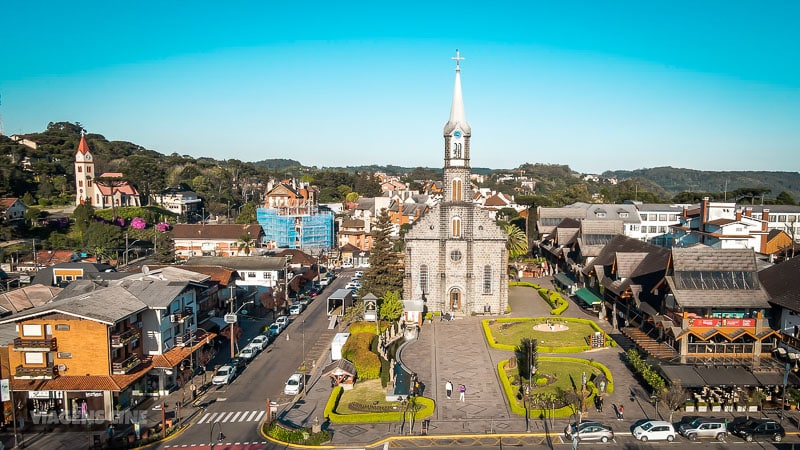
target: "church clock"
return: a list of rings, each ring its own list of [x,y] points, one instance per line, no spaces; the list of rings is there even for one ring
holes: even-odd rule
[[[455,130],[452,135],[451,144],[451,159],[463,159],[463,149],[464,143],[462,137],[462,132],[459,130]]]

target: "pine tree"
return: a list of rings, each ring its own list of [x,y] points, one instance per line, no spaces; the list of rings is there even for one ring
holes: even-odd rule
[[[175,253],[174,242],[171,232],[160,233],[156,231],[154,238],[157,243],[157,248],[154,257],[159,263],[166,264],[170,264],[175,262]]]
[[[390,218],[386,209],[383,208],[371,233],[373,244],[369,258],[370,268],[366,271],[362,280],[362,286],[360,290],[363,294],[372,293],[379,298],[383,298],[388,291],[402,291],[403,274],[399,264],[398,254],[394,252],[394,243],[391,237],[392,225]]]

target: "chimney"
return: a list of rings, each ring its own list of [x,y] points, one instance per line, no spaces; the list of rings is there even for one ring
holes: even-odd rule
[[[700,209],[700,218],[699,231],[706,231],[706,223],[708,220],[708,211],[709,197],[703,197],[701,202]],[[701,243],[705,244],[705,235],[701,233]]]
[[[770,210],[767,208],[766,208],[762,210],[762,215],[761,219],[766,222],[770,221],[769,220],[769,214]]]
[[[748,217],[752,217],[752,207],[745,207],[745,213],[744,215]]]

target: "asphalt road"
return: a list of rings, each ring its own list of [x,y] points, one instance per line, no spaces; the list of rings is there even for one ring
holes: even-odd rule
[[[329,322],[326,313],[327,295],[346,285],[355,269],[342,274],[308,305],[307,309],[299,316],[292,316],[290,325],[270,346],[259,354],[231,384],[218,387],[212,387],[203,400],[206,405],[205,411],[199,414],[188,429],[175,438],[161,444],[155,448],[208,448],[211,441],[215,442],[214,450],[228,449],[247,450],[253,448],[263,448],[264,440],[258,431],[258,425],[264,417],[268,401],[278,403],[279,412],[291,407],[295,401],[301,400],[302,396],[286,396],[283,392],[285,382],[291,374],[300,372],[305,359],[309,371],[330,348],[330,343],[335,331],[327,329]],[[248,321],[243,322],[244,335],[248,342],[258,331],[258,327],[265,325],[264,321]],[[226,437],[218,442],[220,431]],[[326,359],[319,364],[326,364]]]

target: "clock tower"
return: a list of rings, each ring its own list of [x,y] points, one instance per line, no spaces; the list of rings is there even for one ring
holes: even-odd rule
[[[89,204],[92,204],[93,188],[92,180],[95,176],[94,169],[94,161],[85,138],[82,132],[81,139],[75,157],[74,163],[76,190],[76,206],[83,204],[88,200]]]
[[[445,195],[444,202],[458,202],[471,200],[468,196],[469,191],[470,175],[469,155],[470,149],[471,128],[465,117],[460,75],[460,63],[463,59],[457,49],[456,56],[452,58],[456,61],[456,73],[454,89],[449,120],[444,127],[445,156],[444,161],[444,189]]]

